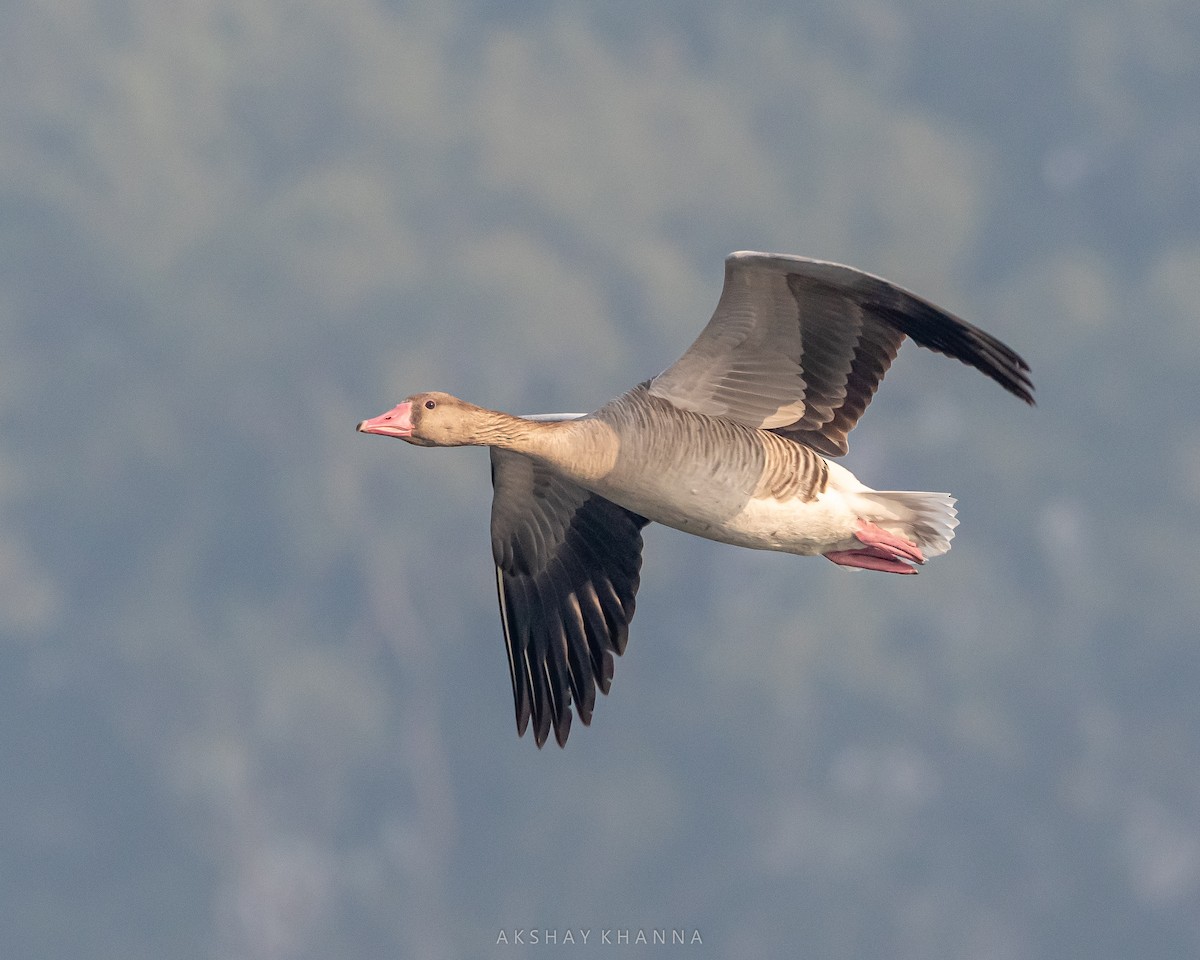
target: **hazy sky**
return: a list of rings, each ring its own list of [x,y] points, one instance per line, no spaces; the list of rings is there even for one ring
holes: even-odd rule
[[[868,1],[744,7],[661,3],[105,2],[45,0],[0,11],[0,778],[0,940],[11,957],[416,958],[676,953],[690,956],[996,960],[1175,958],[1200,953],[1200,779],[1199,654],[1200,423],[1192,394],[1200,355],[1200,7],[1182,0],[992,4]],[[562,751],[516,738],[490,559],[486,453],[423,450],[354,434],[353,425],[418,389],[444,389],[511,412],[590,409],[674,361],[706,321],[719,293],[723,255],[758,248],[848,262],[895,280],[1002,337],[1031,361],[1040,406],[1029,411],[969,369],[906,347],[852,441],[847,465],[873,487],[953,490],[963,519],[952,551],[912,579],[848,573],[822,561],[737,550],[650,528],[637,617],[610,693]],[[605,947],[605,931],[697,930],[689,947]],[[514,945],[515,931],[556,931],[558,944]]]

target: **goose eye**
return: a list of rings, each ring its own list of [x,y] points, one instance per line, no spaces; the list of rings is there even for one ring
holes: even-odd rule
[[[436,401],[430,399],[425,401],[424,405],[425,409],[429,410],[433,410],[436,406]]]

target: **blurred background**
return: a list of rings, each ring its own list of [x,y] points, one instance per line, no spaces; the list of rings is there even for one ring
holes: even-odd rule
[[[686,930],[685,956],[999,960],[1171,958],[1200,955],[1200,560],[1200,430],[1195,389],[1200,353],[1200,7],[1190,0],[1024,2],[856,0],[730,5],[441,0],[45,0],[4,5],[0,17],[0,938],[12,958],[459,958],[610,954],[601,931]],[[852,441],[847,465],[874,487],[953,490],[963,519],[953,552],[911,579],[849,573],[823,561],[743,551],[650,527],[632,640],[590,728],[577,724],[565,751],[517,739],[489,554],[487,453],[420,450],[353,431],[412,391],[438,388],[509,411],[589,410],[674,361],[707,320],[721,287],[723,255],[746,247],[842,260],[888,277],[999,335],[1031,361],[1040,407],[1030,411],[970,369],[906,347]]]

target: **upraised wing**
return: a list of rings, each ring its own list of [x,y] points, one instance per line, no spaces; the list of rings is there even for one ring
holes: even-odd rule
[[[809,445],[830,457],[847,453],[847,435],[865,410],[906,335],[922,346],[970,364],[1027,403],[1034,403],[1028,365],[1018,354],[994,337],[886,280],[843,265],[797,257],[740,251],[726,258],[724,288],[712,319],[681,359],[651,381],[650,392],[686,409],[772,430]]]

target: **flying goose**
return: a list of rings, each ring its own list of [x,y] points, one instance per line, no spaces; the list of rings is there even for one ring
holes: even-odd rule
[[[492,548],[519,735],[531,724],[539,749],[552,729],[560,747],[568,740],[573,700],[583,724],[590,724],[597,691],[609,692],[616,656],[624,652],[639,582],[643,527],[652,520],[708,539],[747,547],[826,557],[844,567],[904,574],[948,550],[958,522],[952,496],[945,493],[872,490],[831,459],[847,453],[847,435],[865,410],[906,335],[922,346],[972,365],[1028,404],[1034,403],[1028,365],[1016,352],[985,332],[879,277],[836,263],[768,253],[738,252],[726,258],[724,286],[712,319],[676,364],[591,413],[514,417],[437,392],[414,393],[389,412],[357,424],[358,431],[400,438],[418,446],[489,446],[494,492],[491,516]]]

